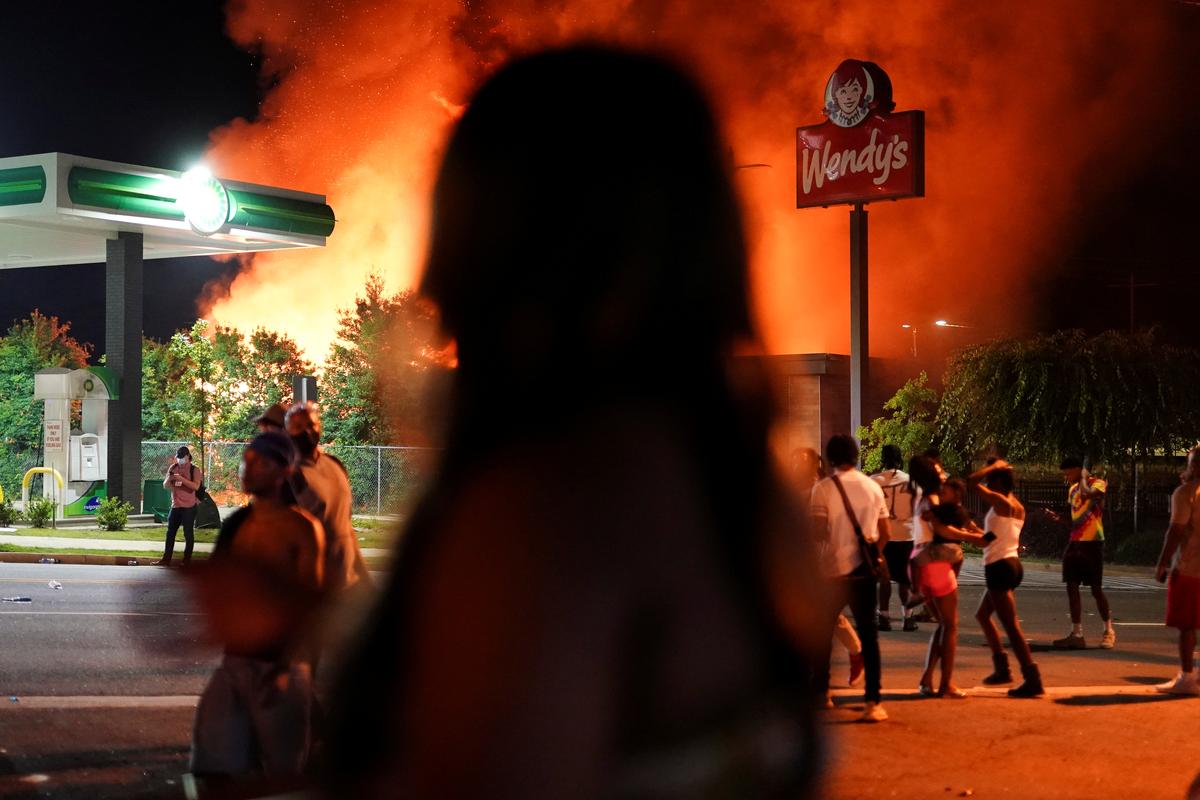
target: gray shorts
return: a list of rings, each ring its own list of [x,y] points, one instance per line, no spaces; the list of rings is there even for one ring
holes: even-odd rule
[[[305,662],[280,662],[226,654],[201,695],[194,722],[191,770],[194,775],[246,776],[251,775],[284,776],[301,774],[307,766],[313,739],[314,692],[311,667]]]

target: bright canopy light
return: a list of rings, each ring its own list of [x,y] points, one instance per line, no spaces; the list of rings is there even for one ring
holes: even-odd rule
[[[231,216],[232,206],[230,197],[224,186],[211,173],[206,167],[199,166],[185,172],[180,179],[177,197],[177,203],[184,213],[186,219],[193,229],[202,234],[209,235],[221,229]]]
[[[946,327],[950,324],[945,320],[936,320],[934,324],[940,327]]]

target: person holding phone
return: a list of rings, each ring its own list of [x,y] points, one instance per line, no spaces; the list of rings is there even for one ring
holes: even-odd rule
[[[163,479],[163,486],[171,492],[171,510],[169,514],[165,542],[164,556],[157,564],[163,566],[171,566],[175,541],[179,528],[183,528],[185,539],[185,548],[183,558],[184,566],[190,563],[194,546],[194,531],[198,502],[196,493],[203,481],[203,471],[192,463],[190,449],[186,446],[180,446]]]

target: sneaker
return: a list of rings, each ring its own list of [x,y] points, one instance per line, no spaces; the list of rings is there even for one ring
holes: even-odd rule
[[[848,683],[851,688],[861,683],[864,671],[864,660],[862,654],[849,654],[849,674]]]
[[[1155,690],[1161,693],[1178,695],[1195,696],[1200,695],[1200,687],[1193,673],[1185,673],[1179,672],[1174,680],[1155,686]]]
[[[885,721],[889,718],[887,714],[880,703],[866,702],[865,709],[860,719],[861,722],[875,723]]]
[[[1056,649],[1069,649],[1073,650],[1086,648],[1086,643],[1085,638],[1081,635],[1072,633],[1067,636],[1052,642],[1052,646]]]
[[[880,614],[877,619],[877,631],[891,631],[892,629],[890,617],[886,615]]]
[[[936,622],[931,612],[926,608],[925,607],[911,617],[918,622]]]
[[[1115,631],[1107,630],[1103,634],[1099,646],[1100,649],[1114,649],[1116,640]]]
[[[915,618],[909,616],[904,619],[903,624],[903,631],[906,632],[918,631],[918,624]]]

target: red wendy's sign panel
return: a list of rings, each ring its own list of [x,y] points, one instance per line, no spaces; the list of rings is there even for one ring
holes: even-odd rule
[[[826,88],[825,123],[797,128],[797,208],[924,196],[924,114],[920,111],[892,113],[891,82],[879,67],[869,62],[846,60],[831,77]]]

